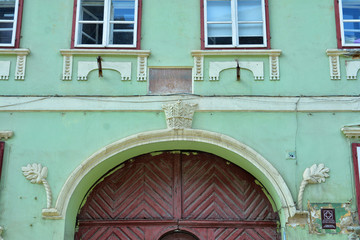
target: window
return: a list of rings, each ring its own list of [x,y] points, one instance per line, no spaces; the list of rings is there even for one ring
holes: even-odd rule
[[[205,48],[234,48],[239,47],[243,48],[252,47],[267,47],[267,40],[265,0],[204,0],[204,22]]]
[[[360,0],[339,0],[339,9],[340,31],[341,46],[346,47],[360,47]]]
[[[127,48],[136,47],[137,40],[138,22],[138,0],[77,0],[77,12],[75,36],[75,47],[116,47]]]
[[[357,197],[356,196],[358,209],[359,219],[360,219],[360,180],[359,175],[360,153],[360,144],[358,143],[354,143],[353,142],[352,147],[353,165],[354,169],[355,185]]]
[[[19,16],[21,16],[20,12],[22,11],[22,0],[0,0],[0,47],[18,47],[18,40],[20,36],[19,34],[20,22]]]

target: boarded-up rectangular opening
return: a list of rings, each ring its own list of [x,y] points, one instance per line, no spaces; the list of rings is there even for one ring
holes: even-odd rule
[[[149,68],[149,94],[165,94],[186,93],[192,93],[192,68]]]

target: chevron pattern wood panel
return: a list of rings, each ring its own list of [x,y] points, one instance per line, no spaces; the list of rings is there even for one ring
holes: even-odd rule
[[[115,240],[140,240],[145,239],[145,235],[144,230],[139,227],[111,227],[103,226],[95,227],[89,226],[91,227],[82,227],[80,231],[77,233],[76,240],[96,240],[100,239]]]
[[[79,220],[116,219],[173,219],[173,187],[174,175],[172,158],[166,154],[159,156],[146,155],[127,162],[119,169],[107,177],[96,186],[90,194],[85,206],[82,208],[78,218]]]
[[[274,220],[276,217],[273,212],[272,207],[266,196],[255,182],[255,178],[242,169],[212,154],[203,153],[201,154],[195,154],[185,155],[182,157],[183,191],[183,219],[224,220]]]
[[[143,155],[127,161],[98,181],[96,185],[88,195],[85,202],[78,215],[78,230],[75,236],[75,240],[84,239],[88,240],[97,239],[127,239],[158,240],[164,233],[177,229],[191,232],[201,240],[241,239],[245,240],[262,239],[260,240],[279,239],[277,228],[278,215],[273,211],[270,203],[260,186],[255,183],[255,178],[242,169],[214,155],[200,152],[163,152]]]

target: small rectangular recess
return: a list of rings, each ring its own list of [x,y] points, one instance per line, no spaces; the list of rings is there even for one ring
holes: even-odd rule
[[[149,94],[169,94],[192,93],[192,68],[149,68]]]

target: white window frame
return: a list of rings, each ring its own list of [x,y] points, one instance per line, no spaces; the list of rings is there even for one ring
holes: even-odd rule
[[[107,47],[120,48],[134,48],[137,46],[138,16],[138,1],[140,0],[135,0],[134,21],[114,21],[110,20],[111,12],[111,0],[104,0],[104,13],[103,20],[95,21],[79,20],[81,8],[81,0],[77,0],[76,21],[75,34],[74,47],[99,48]],[[79,44],[79,39],[81,36],[79,33],[79,28],[81,23],[102,23],[103,25],[102,44]],[[133,44],[110,44],[110,35],[111,27],[110,27],[112,23],[119,23],[134,24]]]
[[[205,48],[260,48],[267,47],[267,28],[266,17],[265,0],[261,0],[262,16],[263,21],[238,21],[237,10],[238,7],[237,0],[231,0],[231,13],[232,21],[231,19],[232,29],[232,43],[234,44],[218,45],[209,45],[208,42],[208,24],[215,23],[229,23],[224,21],[222,22],[218,21],[214,22],[208,22],[207,19],[207,0],[204,0],[204,32],[205,44]],[[263,25],[263,44],[239,44],[238,27],[239,22],[240,23],[262,23]]]
[[[0,46],[3,47],[14,47],[15,45],[16,36],[17,32],[17,24],[18,18],[19,4],[19,0],[15,0],[14,17],[14,19],[12,20],[0,20],[0,23],[13,23],[12,32],[12,34],[11,43],[0,43]],[[5,29],[1,29],[0,27],[0,31]],[[7,29],[5,30],[11,30],[9,29],[11,28]]]
[[[344,20],[343,17],[343,13],[342,0],[340,0],[338,1],[339,11],[339,20],[340,24],[341,38],[341,45],[344,47],[360,47],[360,43],[346,43],[345,40],[344,23],[347,22],[359,22],[360,24],[360,19],[358,20]],[[360,27],[359,29],[353,29],[360,31]]]

